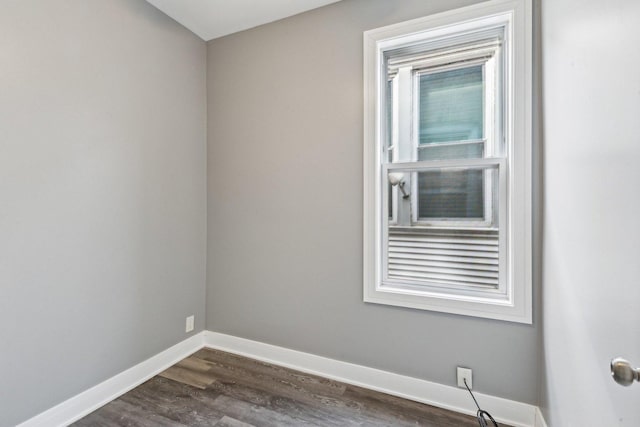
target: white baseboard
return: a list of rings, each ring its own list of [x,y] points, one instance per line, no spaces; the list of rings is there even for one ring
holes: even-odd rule
[[[341,361],[223,334],[209,331],[204,331],[204,346],[229,352],[308,373],[325,377],[339,381],[466,414],[475,415],[476,408],[471,398],[466,390]],[[475,393],[483,409],[491,413],[498,422],[518,427],[538,427],[537,420],[538,407],[532,405],[479,393]]]
[[[214,348],[347,383],[470,415],[475,415],[476,409],[466,390],[315,355],[210,331],[204,331],[189,338],[137,365],[85,391],[22,423],[18,427],[43,427],[66,426],[76,421],[137,386],[203,347]],[[475,393],[483,408],[491,413],[497,421],[517,427],[548,427],[541,413],[536,406],[480,393]]]
[[[83,417],[146,381],[204,346],[204,333],[201,332],[187,339],[117,375],[69,399],[46,411],[22,423],[16,427],[42,427],[67,426]]]
[[[548,427],[548,426],[544,417],[541,411],[537,406],[536,409],[535,423],[534,427]]]

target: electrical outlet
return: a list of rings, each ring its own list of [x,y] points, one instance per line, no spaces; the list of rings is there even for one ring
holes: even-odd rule
[[[466,382],[470,390],[471,388],[472,390],[472,369],[469,368],[457,367],[457,386],[461,388],[466,389],[464,381],[466,378]]]
[[[186,318],[186,327],[185,331],[188,332],[190,332],[194,330],[194,315],[192,315]]]

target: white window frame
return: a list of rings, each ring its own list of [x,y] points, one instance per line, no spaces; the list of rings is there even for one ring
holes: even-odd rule
[[[471,6],[364,32],[364,203],[363,256],[364,302],[375,303],[532,324],[532,9],[531,0],[492,0]],[[386,234],[387,211],[383,212],[387,183],[385,171],[399,166],[410,170],[423,162],[411,162],[387,165],[382,162],[383,146],[386,142],[384,109],[386,78],[384,52],[421,43],[453,45],[452,39],[498,27],[504,26],[504,37],[502,51],[504,58],[504,107],[503,120],[505,156],[502,160],[489,158],[481,160],[496,164],[499,171],[500,191],[505,196],[500,208],[500,288],[486,291],[451,292],[446,288],[406,286],[393,286],[384,283]],[[442,166],[471,164],[465,160],[443,161]],[[473,164],[478,165],[478,159],[474,159]]]

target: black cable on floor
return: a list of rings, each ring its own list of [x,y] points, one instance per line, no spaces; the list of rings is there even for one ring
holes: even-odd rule
[[[497,423],[494,419],[488,412],[481,409],[476,399],[471,390],[467,384],[466,379],[463,379],[465,386],[471,395],[478,409],[477,412],[477,419],[479,423],[480,427],[488,427],[488,420],[484,417],[488,417],[491,422],[492,422],[494,427],[499,427]]]

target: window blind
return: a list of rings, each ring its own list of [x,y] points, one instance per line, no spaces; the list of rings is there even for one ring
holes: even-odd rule
[[[388,279],[393,280],[411,281],[415,284],[440,284],[458,286],[475,286],[485,288],[497,288],[499,283],[499,248],[498,231],[494,229],[478,230],[418,230],[405,227],[390,227],[388,249]]]

